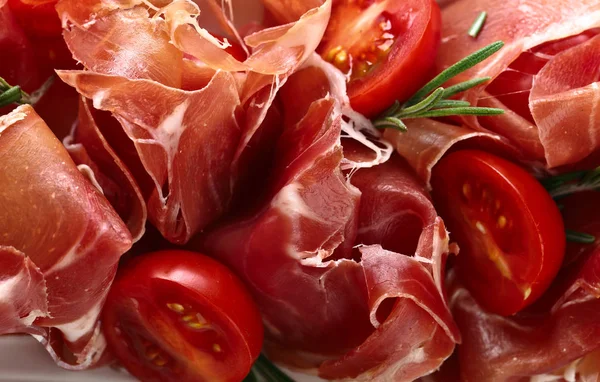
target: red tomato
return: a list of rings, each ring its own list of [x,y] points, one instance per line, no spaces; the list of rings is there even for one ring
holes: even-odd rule
[[[545,65],[552,56],[586,41],[600,33],[600,28],[589,30],[578,35],[542,44],[528,51],[524,52],[503,72],[490,83],[485,90],[490,94],[494,96],[508,108],[512,110],[533,124],[535,123],[529,107],[529,97],[534,77]],[[485,126],[485,117],[480,120]]]
[[[135,376],[144,381],[240,381],[246,376],[261,350],[263,338],[263,329],[259,312],[252,299],[238,278],[224,266],[212,259],[193,252],[178,250],[167,250],[144,255],[135,259],[121,270],[109,293],[102,317],[103,329],[110,348],[127,369]]]
[[[440,40],[441,17],[439,8],[434,0],[413,0],[393,1],[371,0],[340,0],[334,2],[331,18],[322,42],[318,50],[324,59],[331,62],[343,71],[350,74],[348,89],[351,105],[358,111],[370,117],[374,116],[388,108],[395,100],[404,101],[414,94],[430,77]]]
[[[58,0],[8,0],[8,4],[14,13],[19,23],[24,29],[27,34],[34,37],[40,37],[44,38],[53,37],[57,37],[61,35],[62,29],[59,17],[55,7]]]
[[[32,46],[23,31],[16,22],[12,11],[6,6],[0,7],[0,52],[2,52],[2,59],[0,59],[0,76],[12,85],[20,85],[22,89],[29,92],[37,89],[45,80],[41,74]]]
[[[481,151],[465,150],[451,153],[440,161],[433,170],[432,182],[434,204],[446,223],[452,238],[459,244],[460,252],[456,259],[456,266],[460,277],[480,305],[492,312],[503,315],[514,314],[533,302],[545,291],[559,270],[564,254],[566,241],[562,219],[556,204],[538,181],[520,167],[502,158]]]

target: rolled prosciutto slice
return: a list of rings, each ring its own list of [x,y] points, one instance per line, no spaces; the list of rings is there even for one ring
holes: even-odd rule
[[[599,149],[600,119],[595,114],[599,103],[600,55],[598,31],[600,24],[600,4],[596,1],[553,1],[541,3],[535,1],[459,0],[451,3],[443,9],[442,39],[437,64],[440,70],[495,40],[505,41],[505,47],[490,59],[455,78],[456,82],[478,77],[490,76],[495,80],[489,85],[483,85],[468,92],[464,96],[470,103],[507,109],[504,115],[484,118],[468,117],[463,120],[469,127],[481,131],[493,131],[508,139],[522,150],[529,159],[541,161],[550,168],[577,162]],[[481,10],[489,14],[488,22],[475,40],[465,32]]]
[[[535,305],[513,317],[501,317],[488,313],[481,309],[465,289],[456,285],[451,297],[453,314],[461,330],[463,342],[458,348],[458,355],[460,375],[464,381],[506,381],[526,377],[537,376],[539,380],[595,381],[598,375],[598,351],[600,347],[600,239],[591,244],[568,243],[565,258],[562,269],[550,288]],[[600,192],[591,191],[561,199],[566,228],[589,233],[600,237],[600,220],[596,211],[600,208]],[[457,376],[441,375],[439,380],[451,380]]]
[[[547,1],[456,0],[446,3],[442,10],[442,40],[436,64],[439,72],[477,50],[497,40],[503,40],[506,45],[489,59],[449,81],[448,85],[470,79],[489,76],[493,80],[466,92],[460,96],[474,105],[506,109],[503,115],[488,117],[467,116],[461,119],[466,128],[444,127],[439,122],[410,121],[408,138],[401,134],[390,132],[386,135],[424,178],[444,152],[460,142],[464,145],[485,141],[486,147],[506,152],[507,145],[512,147],[507,154],[513,159],[517,159],[534,169],[560,171],[587,158],[585,167],[591,168],[600,164],[597,158],[600,151],[600,118],[597,113],[600,108],[600,29],[600,4],[596,1]],[[466,31],[482,10],[488,13],[487,21],[477,38],[470,37]]]
[[[272,358],[295,368],[314,369],[322,378],[335,379],[409,381],[434,371],[451,353],[460,336],[446,305],[443,292],[443,261],[449,251],[447,234],[431,203],[423,185],[402,159],[396,158],[386,164],[344,173],[341,168],[346,148],[354,164],[375,154],[349,139],[341,148],[342,117],[340,100],[331,96],[329,79],[335,77],[320,73],[328,65],[308,67],[293,75],[282,90],[285,129],[277,144],[275,166],[265,186],[265,193],[254,206],[223,223],[200,239],[204,250],[229,265],[246,281],[261,309],[266,331],[266,350]],[[312,81],[300,80],[307,75]]]
[[[193,1],[160,2],[87,0],[83,1],[63,0],[56,6],[65,28],[64,36],[75,58],[82,62],[87,71],[59,71],[61,78],[89,100],[86,107],[110,113],[118,122],[103,121],[90,130],[88,112],[81,114],[83,127],[68,142],[81,145],[87,150],[87,162],[99,164],[100,172],[116,171],[109,161],[113,155],[121,161],[114,162],[125,176],[115,177],[107,173],[102,179],[111,178],[122,191],[116,199],[130,200],[133,194],[141,195],[146,205],[148,218],[169,241],[182,244],[228,211],[243,180],[248,178],[257,164],[264,163],[264,156],[277,133],[273,121],[275,96],[290,74],[306,61],[319,43],[329,18],[331,0],[307,7],[291,23],[256,32],[242,39],[233,28],[229,13],[212,0],[202,10]],[[205,21],[219,21],[225,34],[234,35],[248,54],[242,62],[228,51],[229,43],[212,36],[205,28]],[[146,214],[118,209],[137,239]],[[102,141],[103,150],[88,149],[87,145]],[[131,176],[139,191],[130,182]]]
[[[60,142],[28,104],[0,118],[0,182],[3,186],[0,197],[0,333],[30,333],[44,345],[60,366],[71,369],[81,369],[93,365],[102,356],[105,346],[97,321],[105,296],[114,277],[120,256],[131,247],[131,237],[126,227],[99,190],[77,168]]]

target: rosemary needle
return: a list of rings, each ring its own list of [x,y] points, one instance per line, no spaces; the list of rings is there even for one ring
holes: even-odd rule
[[[566,231],[565,229],[567,241],[576,243],[587,244],[591,244],[595,242],[596,240],[595,236],[582,232],[570,230],[567,229]]]
[[[475,38],[479,35],[487,17],[487,12],[483,11],[478,15],[478,16],[468,31],[468,35],[474,38]]]
[[[501,49],[505,44],[501,41],[497,41],[469,55],[443,71],[434,78],[413,95],[406,104],[409,105],[415,104],[432,91],[440,86],[450,79],[480,63]]]
[[[376,128],[393,128],[405,132],[407,128],[402,119],[429,118],[459,115],[469,115],[488,116],[502,114],[504,110],[496,108],[490,108],[471,106],[469,102],[461,100],[453,100],[448,98],[491,80],[491,77],[475,78],[445,88],[441,86],[448,80],[465,71],[486,59],[499,50],[504,44],[500,40],[475,52],[443,71],[414,94],[404,105],[397,101],[373,122]]]
[[[2,78],[0,76],[0,108],[14,103],[22,104],[29,103],[29,95],[23,91],[19,86],[13,86],[8,83]]]

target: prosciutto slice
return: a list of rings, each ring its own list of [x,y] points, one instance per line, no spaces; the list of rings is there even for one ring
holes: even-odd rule
[[[77,128],[65,139],[64,144],[76,163],[83,164],[91,168],[105,197],[109,200],[119,215],[127,225],[135,242],[139,240],[145,232],[145,227],[147,212],[145,201],[140,189],[129,169],[131,168],[140,173],[142,168],[136,155],[123,158],[128,161],[127,166],[111,147],[121,148],[121,152],[133,151],[127,141],[127,136],[118,136],[114,138],[120,138],[120,142],[108,142],[103,132],[108,130],[108,136],[116,136],[115,132],[120,130],[118,122],[107,113],[95,111],[88,100],[82,98],[80,102]],[[144,183],[149,184],[149,179]]]
[[[521,153],[505,139],[498,135],[492,133],[475,131],[463,126],[459,126],[430,119],[417,119],[404,122],[408,128],[407,133],[392,129],[387,129],[384,134],[385,139],[391,142],[399,154],[406,159],[419,176],[429,186],[432,168],[450,150],[469,147],[484,149],[500,155],[515,157],[520,157]]]
[[[469,127],[478,131],[493,131],[508,139],[522,151],[530,161],[538,161],[550,168],[577,162],[600,148],[597,137],[600,127],[596,113],[600,95],[598,84],[598,37],[585,42],[563,45],[561,50],[551,52],[544,48],[544,43],[577,35],[600,26],[600,4],[595,0],[573,2],[565,0],[554,1],[488,0],[481,1],[457,0],[443,8],[442,43],[440,47],[437,63],[439,70],[447,67],[476,50],[497,40],[503,40],[506,46],[487,61],[456,77],[454,83],[477,77],[489,76],[510,85],[511,81],[516,82],[515,76],[531,81],[531,89],[520,90],[507,94],[487,94],[483,85],[468,92],[462,97],[474,104],[510,109],[506,114],[487,118],[468,117],[463,120]],[[477,14],[485,10],[490,16],[488,21],[476,39],[471,38],[466,32]],[[502,99],[513,98],[512,104],[518,104],[518,108],[504,105]],[[513,99],[530,90],[529,97]],[[531,73],[528,69],[536,65],[537,69]]]
[[[558,380],[563,377],[566,381],[592,380],[598,373],[597,360],[600,343],[600,248],[598,240],[592,244],[568,243],[564,264],[562,269],[550,288],[535,305],[513,317],[501,317],[485,312],[479,307],[466,290],[459,286],[452,291],[452,310],[461,330],[463,341],[458,350],[461,377],[466,381],[505,381],[517,377],[537,376],[538,380]],[[596,235],[600,234],[600,220],[595,212],[600,206],[600,194],[596,192],[585,192],[561,200],[566,227]]]
[[[328,379],[381,380],[409,381],[435,370],[452,351],[460,337],[446,306],[442,290],[443,259],[448,252],[448,238],[442,222],[437,216],[422,185],[407,166],[398,158],[386,164],[356,171],[350,181],[341,169],[343,154],[340,138],[342,120],[339,102],[321,89],[330,89],[327,75],[318,74],[319,67],[292,75],[282,94],[300,94],[297,87],[307,83],[294,79],[310,72],[315,80],[304,93],[300,105],[307,105],[295,118],[286,117],[285,129],[277,144],[275,155],[277,159],[264,194],[255,205],[204,236],[198,245],[230,266],[246,281],[261,309],[266,330],[266,349],[271,357],[292,367],[316,369],[320,376]],[[294,106],[283,97],[284,116]],[[354,161],[360,160],[361,147],[355,149]],[[384,249],[382,245],[407,252],[403,254]],[[314,96],[312,102],[303,99],[308,93]],[[407,231],[396,237],[402,225]]]
[[[1,314],[0,333],[30,333],[42,342],[61,366],[73,369],[87,368],[97,362],[103,353],[105,346],[97,324],[97,318],[107,291],[114,277],[120,256],[131,247],[131,236],[121,220],[101,193],[77,168],[61,144],[29,105],[25,105],[0,118],[0,183],[5,185],[0,193],[0,233],[0,308]]]
[[[87,149],[88,162],[106,162],[106,153],[111,150],[120,160],[121,173],[130,173],[145,201],[149,219],[169,241],[181,244],[225,213],[231,206],[235,193],[257,164],[264,163],[264,154],[276,135],[272,116],[276,114],[275,96],[290,74],[308,58],[320,41],[329,17],[331,1],[326,1],[306,10],[289,24],[259,31],[246,37],[243,44],[252,50],[244,62],[239,61],[227,52],[228,42],[213,37],[203,26],[201,9],[191,1],[158,2],[91,0],[84,1],[62,0],[57,7],[65,28],[65,38],[75,57],[85,65],[86,71],[59,71],[60,77],[91,102],[93,108],[111,113],[120,124],[124,135],[99,125],[97,130],[87,129],[73,142],[84,142],[87,134],[95,135],[87,141],[97,139],[99,129],[107,145],[102,152]],[[234,35],[228,11],[209,1],[208,12],[221,12],[217,18]],[[132,183],[122,178],[117,184],[126,189],[122,194],[131,195]],[[125,136],[133,145],[120,145],[115,136]],[[114,170],[100,168],[101,172]]]

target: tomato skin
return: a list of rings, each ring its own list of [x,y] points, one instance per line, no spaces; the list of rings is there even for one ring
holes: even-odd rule
[[[478,150],[464,150],[449,154],[434,167],[431,183],[433,188],[432,194],[436,208],[446,223],[452,239],[458,243],[460,251],[456,259],[456,265],[459,276],[478,303],[491,312],[506,316],[514,314],[533,302],[548,288],[561,266],[564,255],[566,242],[563,222],[556,204],[538,181],[517,165],[502,158]]]
[[[2,53],[2,60],[0,60],[0,77],[3,77],[8,83],[20,85],[25,91],[29,92],[37,89],[44,81],[44,79],[40,72],[32,46],[26,37],[22,29],[17,23],[13,13],[7,6],[2,6],[0,9],[0,50]]]
[[[58,14],[55,8],[57,0],[8,0],[8,5],[13,11],[19,23],[29,36],[43,38],[60,37],[62,29]]]
[[[426,29],[417,42],[406,42],[416,44],[412,50],[402,49],[393,49],[382,65],[380,72],[357,80],[348,86],[348,93],[352,107],[367,116],[374,117],[388,108],[396,100],[405,101],[424,85],[431,76],[435,58],[441,40],[441,12],[436,2],[432,0],[430,4],[430,20]]]
[[[223,265],[208,257],[197,253],[180,250],[166,250],[143,255],[134,259],[120,270],[108,296],[102,315],[102,326],[110,349],[129,372],[143,381],[240,381],[246,376],[262,348],[263,330],[260,314],[252,299],[239,279]]]
[[[363,77],[351,79],[348,85],[348,93],[352,107],[357,111],[369,117],[377,116],[397,100],[405,101],[431,78],[434,65],[434,60],[441,40],[441,12],[435,0],[409,0],[402,3],[404,8],[396,14],[388,14],[399,31],[397,38],[386,57]],[[348,1],[336,1],[333,7],[332,18],[339,18],[343,20],[333,20],[325,34],[324,41],[319,49],[320,53],[326,55],[329,50],[338,45],[344,46],[345,36],[336,34],[335,25],[342,24],[346,13],[342,8],[348,6]],[[411,26],[403,25],[409,21],[405,17],[411,18]],[[375,3],[378,1],[361,1],[365,3]],[[335,7],[340,7],[337,13]]]

